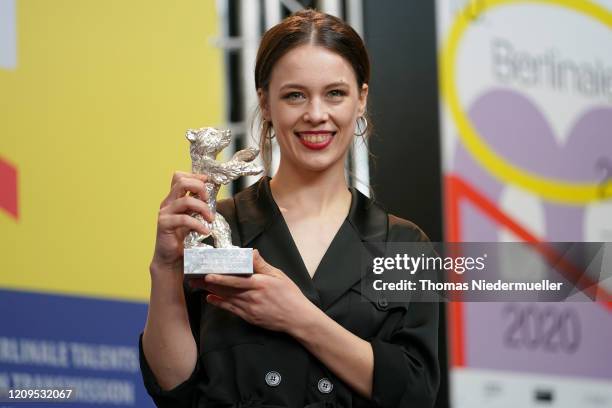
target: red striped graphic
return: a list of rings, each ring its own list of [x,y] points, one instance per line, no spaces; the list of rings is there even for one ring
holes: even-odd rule
[[[0,157],[0,209],[4,210],[15,219],[19,219],[18,196],[18,174],[17,167]]]
[[[444,180],[445,192],[445,211],[447,242],[462,242],[460,204],[463,200],[467,200],[497,224],[506,227],[524,241],[534,244],[533,248],[560,271],[567,278],[586,294],[592,298],[596,299],[597,303],[612,312],[612,295],[594,281],[589,280],[582,271],[563,259],[555,250],[544,241],[501,210],[490,200],[479,192],[467,182],[458,176],[453,174],[445,176]],[[449,332],[451,336],[450,352],[451,365],[455,367],[462,367],[466,365],[465,356],[464,318],[462,302],[451,302],[448,307],[449,317]]]

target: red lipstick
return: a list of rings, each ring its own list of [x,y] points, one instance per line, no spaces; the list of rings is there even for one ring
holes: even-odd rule
[[[336,132],[321,130],[316,130],[312,131],[295,132],[302,144],[309,149],[314,150],[319,150],[323,149],[328,146],[331,142]]]

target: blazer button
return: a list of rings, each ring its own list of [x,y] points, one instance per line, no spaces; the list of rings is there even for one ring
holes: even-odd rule
[[[318,382],[318,389],[321,393],[326,394],[330,393],[331,392],[333,388],[333,384],[326,378],[321,378]]]
[[[281,381],[281,375],[277,372],[275,371],[271,371],[266,374],[265,379],[266,383],[268,386],[275,387],[279,385]]]
[[[382,308],[386,308],[388,306],[388,302],[386,298],[379,298],[378,301],[378,305]]]

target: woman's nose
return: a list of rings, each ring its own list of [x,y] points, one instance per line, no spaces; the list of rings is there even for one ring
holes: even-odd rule
[[[329,117],[326,105],[320,100],[315,98],[310,101],[307,109],[304,115],[304,119],[306,122],[319,123],[327,121]]]

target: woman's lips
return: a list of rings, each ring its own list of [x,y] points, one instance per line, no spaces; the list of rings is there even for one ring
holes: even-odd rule
[[[296,132],[296,134],[301,143],[306,147],[312,150],[320,150],[328,146],[331,142],[336,132],[324,131],[305,131],[303,132]]]

